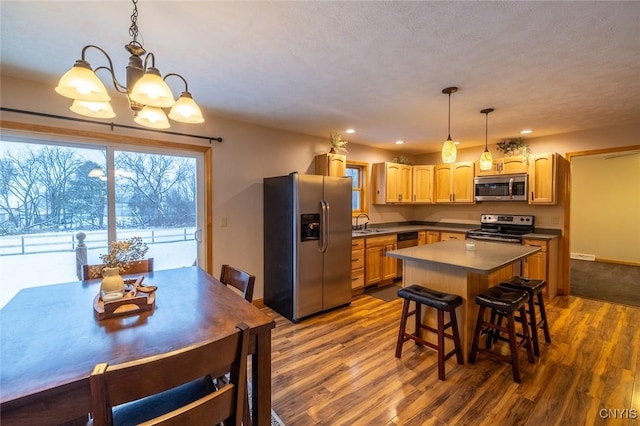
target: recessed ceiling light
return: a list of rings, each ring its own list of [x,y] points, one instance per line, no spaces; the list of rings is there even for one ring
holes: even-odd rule
[[[404,141],[402,140],[398,140],[394,142],[396,143],[395,144],[399,145],[404,144]]]
[[[350,134],[351,134],[355,133],[355,129],[353,129],[349,128],[351,129],[347,129],[346,128],[345,133]]]
[[[461,143],[458,141],[454,141],[454,145],[458,145]]]
[[[528,134],[532,133],[532,130],[530,129],[525,129],[520,132],[522,134]]]

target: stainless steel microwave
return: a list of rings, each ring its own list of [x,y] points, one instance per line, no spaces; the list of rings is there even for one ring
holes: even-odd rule
[[[527,201],[527,184],[528,180],[526,174],[513,174],[511,175],[485,176],[476,177],[474,180],[474,193],[475,201]]]

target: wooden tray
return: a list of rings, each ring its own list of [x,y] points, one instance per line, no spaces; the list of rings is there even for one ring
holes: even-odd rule
[[[112,318],[128,315],[133,315],[153,310],[155,303],[155,292],[149,293],[137,292],[134,284],[125,283],[125,295],[123,298],[105,303],[99,294],[96,295],[93,302],[94,314],[98,320],[102,320]]]

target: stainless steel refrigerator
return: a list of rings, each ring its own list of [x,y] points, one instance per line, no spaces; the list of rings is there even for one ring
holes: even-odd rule
[[[295,322],[311,315],[351,303],[351,179],[347,177],[332,177],[292,173],[286,176],[264,178],[264,303],[277,312]]]

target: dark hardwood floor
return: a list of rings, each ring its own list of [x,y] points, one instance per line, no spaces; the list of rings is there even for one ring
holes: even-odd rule
[[[457,365],[452,357],[446,364],[446,382],[437,379],[437,356],[433,351],[405,343],[402,359],[395,358],[394,351],[400,316],[401,299],[387,302],[365,295],[355,298],[350,306],[294,324],[267,308],[263,308],[277,323],[272,340],[272,407],[287,426],[304,425],[515,425],[548,425],[640,424],[640,308],[607,303],[572,296],[556,298],[547,305],[553,343],[541,345],[541,356],[534,365],[528,364],[524,354],[521,358],[522,385],[512,382],[510,366],[480,356],[476,364]]]

